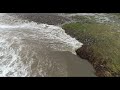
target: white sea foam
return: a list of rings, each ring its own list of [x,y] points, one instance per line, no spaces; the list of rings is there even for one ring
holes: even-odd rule
[[[67,14],[63,13],[58,15],[68,17],[79,15],[77,16],[95,16],[97,14],[93,13],[77,13]]]
[[[63,13],[58,15],[65,17],[69,17],[67,18],[74,16],[86,16],[84,17],[88,16],[86,17],[91,17],[91,16],[95,18],[96,22],[100,23],[109,22],[114,22],[114,21],[110,19],[108,15],[103,13],[79,13],[65,14]],[[111,16],[112,16],[112,15],[111,14]]]
[[[23,59],[24,58],[19,55],[21,54],[20,51],[24,51],[24,47],[27,48],[29,48],[29,46],[25,46],[22,39],[24,39],[28,38],[36,40],[45,39],[41,42],[46,42],[45,40],[49,40],[50,44],[53,40],[53,44],[51,44],[49,46],[54,49],[60,51],[69,51],[75,54],[75,50],[82,46],[82,43],[78,42],[75,38],[73,38],[65,33],[65,31],[60,27],[52,25],[42,24],[38,24],[34,22],[30,22],[18,19],[17,17],[13,17],[3,13],[4,14],[0,14],[0,76],[19,76],[23,77],[26,76],[30,76],[31,64],[33,62],[32,58],[28,58],[27,55],[27,53],[29,54],[29,52],[26,52],[25,58],[31,60],[26,60],[27,64],[27,65],[22,61]],[[45,76],[46,74],[47,73],[43,72],[42,67],[40,71],[39,69],[39,73],[41,76]],[[31,30],[29,31],[33,33],[31,34],[21,33],[25,30]],[[58,44],[54,44],[55,43],[62,43],[59,47]],[[33,52],[31,53],[35,54],[35,52]],[[18,32],[13,32],[16,31],[17,31],[18,29]],[[31,49],[30,49],[31,51],[33,50]],[[11,46],[14,45],[16,46]]]
[[[57,39],[62,41],[70,45],[75,49],[79,48],[80,46],[81,48],[82,43],[78,42],[75,38],[73,38],[65,33],[65,31],[60,27],[51,25],[43,24],[37,24],[33,22],[29,23],[28,23],[17,25],[6,25],[8,24],[4,25],[0,25],[0,29],[4,29],[4,31],[8,29],[11,30],[12,28],[12,30],[17,28],[21,29],[25,29],[36,30],[41,33],[47,33],[49,39]]]

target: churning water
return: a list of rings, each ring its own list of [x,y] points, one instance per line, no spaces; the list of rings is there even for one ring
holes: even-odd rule
[[[95,76],[93,68],[88,62],[77,57],[75,51],[78,48],[82,46],[82,43],[78,42],[75,38],[73,38],[66,34],[64,30],[60,27],[52,25],[42,24],[38,24],[35,22],[30,22],[26,20],[22,20],[16,17],[11,16],[5,13],[1,13],[0,16],[0,76],[3,77],[54,77],[59,76],[57,77],[70,76]]]

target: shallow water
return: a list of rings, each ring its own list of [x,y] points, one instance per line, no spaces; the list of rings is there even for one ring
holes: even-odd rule
[[[3,77],[60,77],[79,76],[95,76],[93,67],[85,60],[80,59],[78,56],[76,56],[75,50],[83,45],[79,42],[74,38],[73,38],[66,34],[64,30],[61,28],[57,26],[44,24],[37,24],[37,23],[32,21],[32,22],[18,18],[18,17],[9,16],[8,14],[2,14],[4,13],[0,14],[0,76]]]

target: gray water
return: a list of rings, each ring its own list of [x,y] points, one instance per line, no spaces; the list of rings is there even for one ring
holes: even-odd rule
[[[52,25],[59,25],[69,21],[71,20],[65,17],[60,16],[59,13],[9,13],[9,15],[23,19],[26,19],[31,22],[32,21],[39,23],[42,23]]]
[[[2,13],[1,15],[0,13],[0,76],[3,77],[81,77],[79,76],[86,77],[90,77],[95,76],[95,72],[91,64],[89,63],[85,60],[81,59],[77,56],[76,55],[75,50],[83,45],[79,42],[74,38],[73,38],[66,34],[64,30],[60,27],[54,25],[42,24],[39,23],[31,20],[31,21],[24,18],[19,17],[20,15],[21,14],[15,15],[17,14],[6,14]],[[23,17],[27,17],[29,15],[27,15]],[[48,15],[49,17],[49,14],[45,14]]]

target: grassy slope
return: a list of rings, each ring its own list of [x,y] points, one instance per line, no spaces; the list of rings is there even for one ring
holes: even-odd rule
[[[120,43],[120,32],[117,31],[120,27],[113,24],[107,24],[89,23],[71,23],[63,25],[63,29],[65,29],[66,33],[67,33],[74,37],[84,44],[85,45],[81,48],[77,50],[77,54],[81,57],[90,61],[93,65],[96,70],[96,74],[99,76],[120,76]]]

